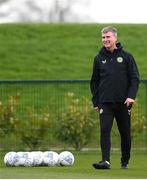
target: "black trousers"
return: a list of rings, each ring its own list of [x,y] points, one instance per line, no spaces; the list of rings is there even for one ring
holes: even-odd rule
[[[131,107],[128,108],[124,103],[104,103],[99,106],[100,112],[99,111],[100,121],[100,133],[101,131],[100,137],[100,141],[102,154],[102,158],[103,162],[105,160],[110,161],[110,154],[111,144],[110,135],[113,122],[113,120],[115,117],[117,124],[121,139],[121,163],[128,163],[130,158],[131,142],[130,125],[131,111]]]

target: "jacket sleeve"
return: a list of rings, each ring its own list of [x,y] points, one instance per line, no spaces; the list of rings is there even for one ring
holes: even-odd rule
[[[92,95],[92,99],[93,105],[94,107],[98,107],[99,101],[99,96],[98,98],[99,94],[98,96],[99,81],[99,70],[97,58],[96,56],[94,59],[93,68],[93,70],[91,79],[90,83],[90,87]]]
[[[128,71],[129,79],[129,83],[128,98],[130,98],[135,99],[136,97],[139,85],[140,78],[139,76],[139,72],[135,61],[132,55],[130,55],[129,58]]]

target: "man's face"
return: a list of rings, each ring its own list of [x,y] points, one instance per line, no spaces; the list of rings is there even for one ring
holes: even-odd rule
[[[102,33],[102,42],[105,48],[108,49],[115,49],[116,45],[117,38],[112,32],[108,32],[106,33]]]

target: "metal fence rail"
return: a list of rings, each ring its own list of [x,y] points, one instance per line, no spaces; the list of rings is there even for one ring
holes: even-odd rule
[[[31,148],[38,149],[65,148],[70,146],[59,140],[56,136],[56,126],[60,125],[60,118],[61,114],[65,111],[65,96],[68,94],[73,94],[77,99],[81,100],[80,106],[86,105],[82,102],[82,98],[85,97],[91,102],[91,95],[89,85],[89,80],[7,80],[3,81],[0,81],[0,150],[8,150],[29,149],[30,145],[23,138],[21,134],[30,136],[30,131],[34,137],[38,138],[38,146],[34,144]],[[133,149],[146,149],[147,145],[147,84],[147,80],[141,80],[140,86],[133,112],[132,119],[132,129]],[[97,125],[93,131],[93,137],[92,139],[85,148],[99,148],[99,121],[97,121]],[[34,129],[39,127],[38,123],[44,120],[50,120],[54,125],[44,127],[43,131],[48,133],[44,137],[40,138],[35,133]],[[120,142],[118,133],[115,122],[114,123],[112,131],[112,148],[116,149],[120,147]],[[94,119],[98,119],[97,113],[93,112]],[[23,127],[19,126],[19,122],[23,122]],[[92,109],[92,104],[88,107]],[[37,123],[37,125],[32,123]]]

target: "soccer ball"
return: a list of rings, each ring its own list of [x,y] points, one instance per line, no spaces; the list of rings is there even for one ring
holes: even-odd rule
[[[18,161],[13,164],[16,166],[32,166],[33,162],[33,157],[32,157],[30,152],[17,152],[18,157]]]
[[[59,156],[59,162],[58,160],[59,165],[64,166],[72,166],[74,162],[74,157],[72,153],[68,151],[64,151],[60,153]]]
[[[17,162],[16,161],[14,165],[17,166],[24,166],[24,160],[23,156],[24,152],[17,152],[18,157],[18,161]]]
[[[39,151],[33,151],[30,153],[33,159],[33,161],[32,165],[35,166],[39,166],[43,164],[43,152]]]
[[[13,152],[9,152],[5,154],[4,159],[4,163],[8,166],[14,166],[17,161],[18,161],[18,157],[17,153],[12,151]]]
[[[51,166],[55,166],[58,162],[59,157],[58,153],[57,153],[53,151],[47,151],[43,153],[43,165]]]
[[[33,164],[33,158],[30,152],[24,152],[23,154],[22,161],[24,166],[32,166]]]

